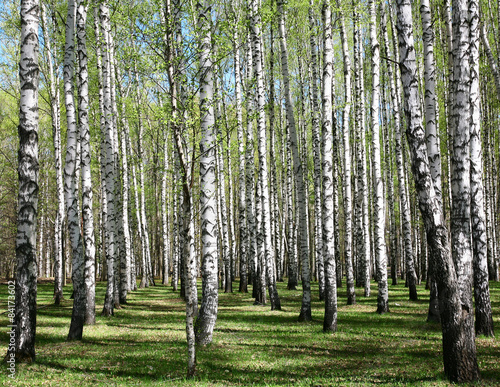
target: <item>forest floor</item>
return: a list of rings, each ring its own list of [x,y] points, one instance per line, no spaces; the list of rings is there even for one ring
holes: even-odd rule
[[[324,303],[318,300],[317,283],[313,285],[313,322],[297,323],[301,300],[301,289],[294,291],[286,290],[286,283],[278,283],[282,311],[270,311],[270,306],[254,306],[251,294],[219,294],[219,311],[212,345],[197,350],[197,376],[195,380],[186,380],[185,306],[181,299],[170,287],[160,285],[132,292],[128,297],[128,302],[110,318],[97,317],[97,324],[85,327],[82,342],[66,342],[71,316],[71,285],[64,288],[65,301],[58,308],[52,304],[52,285],[45,282],[38,286],[38,307],[36,341],[36,362],[32,364],[17,364],[15,379],[10,379],[5,365],[1,367],[0,385],[7,386],[238,386],[257,385],[267,386],[280,385],[307,386],[387,385],[449,386],[443,373],[440,325],[426,322],[429,292],[419,285],[419,301],[410,302],[404,284],[389,287],[390,314],[376,315],[377,284],[372,282],[370,298],[364,298],[362,289],[356,289],[357,305],[346,306],[345,288],[339,289],[338,332],[326,335],[322,330]],[[500,385],[500,340],[480,337],[476,341],[483,385]],[[8,341],[7,286],[0,285],[0,348],[6,349]],[[500,337],[500,283],[490,283],[495,326]],[[101,312],[104,298],[105,282],[97,285],[97,313]]]

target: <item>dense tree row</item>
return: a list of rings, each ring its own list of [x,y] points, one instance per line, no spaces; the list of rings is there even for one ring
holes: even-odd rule
[[[67,277],[71,277],[74,303],[68,340],[81,340],[84,325],[95,323],[95,281],[107,281],[102,316],[111,316],[127,299],[128,292],[155,284],[159,278],[186,300],[186,329],[189,352],[188,375],[196,374],[196,345],[210,344],[217,321],[218,291],[232,292],[235,280],[241,293],[251,290],[256,304],[269,304],[272,310],[281,310],[276,282],[287,280],[289,289],[302,285],[303,298],[298,321],[311,321],[311,299],[325,300],[324,331],[336,331],[338,302],[356,303],[355,287],[363,287],[365,297],[370,297],[370,280],[378,281],[376,312],[390,312],[389,274],[393,285],[401,278],[408,286],[410,300],[417,300],[416,284],[425,280],[431,290],[429,318],[442,321],[444,370],[451,381],[471,381],[479,379],[474,340],[476,334],[494,335],[488,280],[499,280],[500,249],[499,134],[500,85],[499,76],[500,5],[473,0],[378,2],[283,1],[215,2],[148,1],[22,0],[20,20],[17,3],[9,1],[0,7],[3,48],[0,115],[2,148],[0,194],[1,274],[16,278],[18,334],[14,354],[20,359],[34,359],[36,277],[54,278],[54,303],[71,296],[62,292]],[[347,300],[336,300],[339,286],[347,287]],[[319,294],[311,294],[311,281],[319,281]],[[17,124],[21,146],[15,163]],[[197,295],[196,278],[202,281],[202,295]],[[19,82],[14,74],[19,61]]]

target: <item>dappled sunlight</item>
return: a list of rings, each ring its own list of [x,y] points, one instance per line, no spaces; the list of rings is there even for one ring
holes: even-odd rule
[[[345,289],[339,289],[338,328],[335,334],[326,334],[321,330],[324,307],[317,299],[317,283],[313,284],[312,322],[299,323],[300,290],[288,291],[282,282],[278,286],[282,302],[283,311],[270,311],[270,305],[256,306],[247,295],[236,293],[220,293],[218,314],[213,343],[197,350],[197,380],[186,382],[186,351],[185,314],[183,301],[169,287],[159,286],[140,290],[129,294],[129,303],[109,318],[98,317],[95,325],[85,327],[82,342],[66,342],[71,313],[71,300],[66,300],[63,307],[47,305],[39,310],[37,322],[37,358],[35,364],[19,366],[18,385],[30,386],[44,380],[48,385],[105,384],[186,385],[281,385],[382,384],[447,385],[442,368],[440,325],[426,323],[428,293],[422,285],[418,287],[420,302],[407,301],[408,291],[403,285],[390,287],[389,299],[390,313],[380,315],[376,313],[376,297],[358,297],[355,305],[347,306]],[[486,383],[500,379],[500,371],[497,366],[500,347],[498,339],[480,338],[476,340],[483,379]],[[46,299],[52,288],[50,284],[43,284],[38,286],[40,297]],[[494,304],[500,295],[500,285],[491,283]],[[104,296],[104,283],[99,283],[97,287],[98,306]],[[499,324],[500,310],[493,307],[495,322]],[[5,337],[1,336],[1,344],[6,346]],[[3,314],[0,324],[7,324]],[[0,296],[5,297],[5,289]]]

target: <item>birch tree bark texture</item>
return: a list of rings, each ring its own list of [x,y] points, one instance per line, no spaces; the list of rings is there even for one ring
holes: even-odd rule
[[[16,245],[16,262],[17,260],[15,291],[15,312],[14,321],[10,320],[11,330],[15,332],[15,342],[14,346],[9,345],[6,360],[10,360],[14,358],[16,362],[33,362],[35,357],[36,314],[37,280],[36,239],[38,196],[38,175],[39,171],[38,154],[38,124],[39,120],[38,105],[38,94],[39,72],[38,60],[39,40],[38,36],[39,16],[39,0],[21,0],[21,24],[19,73],[20,83],[19,127],[18,176],[19,184]]]
[[[63,221],[65,214],[65,205],[63,176],[61,146],[60,104],[59,89],[56,84],[56,78],[54,75],[54,69],[53,60],[57,58],[56,51],[56,44],[52,50],[48,29],[49,31],[49,27],[47,22],[45,6],[42,4],[41,11],[44,39],[48,55],[49,75],[51,107],[52,129],[54,150],[56,177],[57,203],[57,210],[54,224],[54,304],[59,305],[63,298],[63,274],[62,270],[63,266]]]
[[[261,270],[265,272],[266,279],[271,305],[271,310],[281,310],[280,301],[276,285],[276,279],[274,273],[274,256],[275,252],[272,242],[272,233],[270,215],[270,203],[268,179],[269,173],[266,145],[266,128],[265,105],[264,82],[263,73],[261,21],[257,1],[253,0],[252,5],[252,17],[251,21],[252,27],[252,46],[254,58],[253,63],[257,86],[257,112],[258,116],[257,121],[259,168],[259,180],[261,196],[262,237],[264,244],[264,260]]]
[[[323,247],[322,226],[322,202],[321,191],[322,185],[321,181],[322,177],[321,162],[320,124],[318,100],[318,88],[317,84],[318,74],[318,63],[316,49],[316,44],[315,21],[313,8],[314,4],[313,0],[309,0],[309,18],[311,57],[312,87],[312,135],[313,155],[314,169],[314,254],[318,269],[317,275],[319,291],[319,299],[324,301],[324,296],[325,288]]]
[[[245,176],[245,148],[243,130],[242,103],[241,86],[240,53],[238,46],[239,38],[236,30],[234,36],[234,53],[235,85],[236,110],[237,118],[237,132],[239,159],[238,201],[239,225],[239,237],[240,241],[239,245],[240,267],[240,276],[239,291],[244,293],[248,292],[248,234],[246,222],[246,206],[245,199],[246,195]]]
[[[82,0],[77,0],[77,6],[76,19],[79,68],[78,73],[79,82],[78,101],[78,110],[80,131],[81,151],[81,166],[82,200],[83,236],[84,255],[83,257],[84,267],[85,317],[84,323],[90,325],[95,323],[95,245],[93,209],[93,197],[91,175],[90,129],[88,116],[89,104],[88,77],[88,63],[86,43],[86,30],[88,3]]]
[[[215,119],[213,101],[213,80],[211,32],[211,7],[206,1],[202,4],[198,1],[197,6],[199,21],[201,27],[200,46],[200,113],[201,117],[200,166],[200,195],[201,217],[202,249],[202,301],[199,314],[195,324],[196,340],[197,344],[206,345],[212,342],[213,331],[217,318],[218,300],[218,262],[217,239],[217,220],[215,154],[216,137],[215,132]]]
[[[281,53],[281,62],[285,95],[286,115],[287,117],[290,145],[293,161],[293,170],[295,178],[295,185],[297,193],[297,203],[299,214],[299,226],[301,229],[299,233],[300,241],[300,258],[302,265],[302,276],[303,294],[301,310],[299,317],[299,321],[309,321],[312,319],[311,314],[311,300],[310,279],[309,256],[309,246],[307,229],[308,225],[307,216],[305,186],[301,158],[299,154],[297,133],[294,115],[294,112],[289,83],[288,58],[288,54],[285,35],[285,20],[284,5],[283,1],[278,0],[278,10],[280,17],[279,22],[279,26]],[[289,223],[293,220],[289,218]],[[288,247],[293,249],[293,246]]]
[[[352,255],[352,200],[351,177],[351,158],[349,125],[351,101],[351,71],[350,56],[348,46],[344,16],[342,12],[339,12],[340,24],[340,32],[342,44],[342,48],[344,67],[344,77],[345,97],[343,115],[342,119],[343,125],[344,165],[344,177],[343,181],[344,195],[344,213],[345,237],[344,251],[346,275],[347,297],[347,304],[352,305],[356,303],[354,287],[354,281]]]
[[[467,303],[462,303],[459,280],[448,245],[449,235],[444,219],[442,210],[438,204],[430,169],[423,125],[419,105],[418,86],[413,34],[411,1],[405,0],[397,0],[396,4],[397,12],[397,28],[399,40],[400,58],[400,64],[405,100],[405,112],[408,124],[406,132],[411,155],[412,167],[419,202],[419,206],[425,226],[430,253],[429,257],[435,270],[440,303],[440,311],[443,339],[443,351],[444,371],[451,382],[471,382],[479,379],[479,370],[477,362],[473,326],[470,322],[472,311]]]
[[[110,316],[114,314],[115,276],[115,260],[118,256],[116,218],[115,188],[116,178],[115,155],[116,153],[114,139],[114,128],[112,116],[111,87],[111,64],[109,56],[109,47],[110,43],[109,36],[109,10],[107,2],[103,1],[99,7],[99,17],[101,26],[102,40],[101,54],[102,56],[102,71],[104,127],[104,136],[105,164],[104,168],[105,192],[107,211],[105,218],[106,240],[107,286],[102,316]]]
[[[439,145],[439,140],[437,116],[437,99],[435,91],[435,70],[434,47],[434,33],[432,27],[432,21],[430,4],[429,0],[421,0],[420,12],[422,21],[424,52],[425,98],[426,139],[426,141],[429,158],[430,166],[439,207],[443,208],[441,177],[441,161]],[[437,293],[437,289],[433,275],[433,267],[429,265],[430,285],[430,297],[428,317],[428,321],[439,321],[439,315]]]
[[[75,35],[76,4],[74,0],[69,0],[66,24],[66,36],[64,62],[64,87],[67,123],[67,137],[66,160],[64,171],[64,179],[69,238],[71,244],[73,292],[74,298],[70,328],[67,340],[81,340],[85,316],[85,301],[83,245],[81,237],[80,221],[79,214],[77,168],[79,154],[77,150],[80,136],[78,132],[74,91]]]
[[[378,294],[377,301],[377,313],[381,314],[389,312],[388,297],[387,268],[387,256],[385,240],[385,222],[384,199],[383,181],[381,167],[380,130],[379,120],[380,70],[380,47],[378,42],[376,25],[377,20],[375,0],[369,1],[370,13],[370,37],[372,56],[371,62],[372,76],[372,96],[371,115],[372,137],[373,177],[375,187],[374,210],[374,232],[375,238],[374,242],[377,267]]]
[[[337,289],[336,272],[335,251],[334,218],[334,201],[333,192],[335,188],[333,177],[333,143],[332,106],[333,53],[331,15],[331,8],[328,1],[323,1],[322,16],[325,28],[323,33],[324,47],[323,86],[323,93],[322,97],[323,105],[322,137],[323,145],[323,164],[322,179],[323,198],[322,221],[324,244],[322,253],[324,257],[324,269],[325,289],[324,293],[325,301],[325,313],[323,327],[324,331],[336,332],[337,326]]]
[[[170,0],[166,0],[165,5],[167,30],[165,38],[168,67],[168,78],[171,86],[170,92],[172,115],[173,136],[177,153],[175,162],[176,166],[180,166],[182,178],[182,217],[182,224],[179,224],[181,237],[176,238],[183,250],[177,257],[179,260],[179,255],[183,256],[184,271],[186,275],[185,293],[186,305],[186,335],[188,347],[188,367],[187,374],[188,378],[194,377],[196,370],[196,345],[195,320],[198,314],[198,299],[196,283],[197,275],[197,261],[194,252],[194,223],[192,219],[192,195],[190,187],[191,179],[186,158],[186,154],[181,137],[180,123],[178,111],[178,79],[174,70],[174,64],[177,58],[175,49],[173,45],[173,39],[175,18],[179,11],[177,1],[172,5]],[[177,279],[173,278],[172,282],[176,291]],[[181,213],[179,203],[177,212]],[[174,194],[174,198],[180,196]],[[174,265],[177,260],[174,258]]]
[[[479,44],[480,40],[479,21],[479,2],[475,0],[468,0],[470,35],[470,45],[469,49],[470,59],[470,91],[469,95],[470,107],[470,157],[471,221],[473,264],[473,277],[475,308],[475,329],[476,335],[494,336],[494,331],[488,277],[487,248],[486,217],[483,181],[483,165],[480,120],[479,63]]]

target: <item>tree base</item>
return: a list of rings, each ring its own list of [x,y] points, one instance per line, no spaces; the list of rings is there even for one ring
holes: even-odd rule
[[[381,315],[387,313],[389,313],[389,307],[388,302],[379,298],[377,301],[377,313]]]
[[[442,322],[441,321],[439,309],[439,302],[437,298],[431,298],[429,305],[429,309],[428,313],[427,322],[438,323]]]
[[[35,362],[35,355],[34,351],[31,353],[27,351],[21,351],[14,354],[15,363],[23,363],[30,364]],[[12,359],[11,354],[12,352],[8,351],[4,358],[3,357],[3,362],[6,363]]]
[[[112,309],[108,308],[106,308],[106,305],[103,309],[102,313],[101,311],[101,316],[104,317],[109,317],[114,315],[114,313]]]
[[[306,311],[302,310],[298,318],[298,321],[301,322],[307,322],[312,321],[311,311],[310,309]]]
[[[95,320],[95,316],[91,317],[87,317],[85,320],[84,325],[91,326],[91,325],[95,325],[96,321]]]
[[[476,337],[480,336],[491,337],[495,337],[494,334],[494,327],[492,318],[491,314],[489,314],[489,318],[481,319],[481,317],[478,317],[478,313],[476,313],[475,327],[475,331]]]
[[[60,293],[55,293],[53,298],[54,300],[54,305],[59,306],[64,299],[62,292]]]
[[[196,373],[196,364],[195,364],[191,366],[188,366],[187,375],[187,379],[193,379],[195,377]]]
[[[418,301],[418,296],[417,292],[416,285],[411,285],[409,288],[410,292],[409,295],[409,299],[412,301]]]

